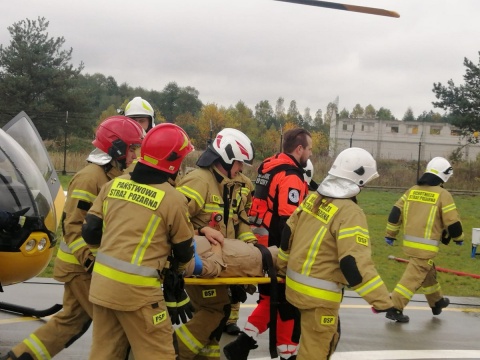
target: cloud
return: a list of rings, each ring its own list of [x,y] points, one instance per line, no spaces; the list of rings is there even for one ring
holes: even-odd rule
[[[432,90],[434,82],[446,83],[450,78],[460,84],[465,70],[463,63],[464,56],[477,63],[479,47],[480,29],[477,25],[480,2],[475,0],[446,0],[403,0],[394,2],[385,0],[341,1],[350,4],[384,8],[399,12],[402,17],[398,19],[296,5],[268,0],[179,0],[97,1],[87,0],[67,4],[58,0],[49,1],[48,5],[34,0],[19,0],[4,4],[1,15],[0,44],[8,45],[11,37],[5,27],[23,19],[44,16],[50,21],[49,32],[52,37],[65,36],[67,47],[73,47],[73,63],[85,62],[85,73],[98,72],[113,76],[118,82],[160,91],[168,82],[175,81],[180,86],[194,86],[200,93],[200,98],[204,103],[213,102],[227,107],[242,99],[252,109],[260,100],[269,100],[273,107],[278,97],[284,97],[287,108],[290,100],[296,100],[299,111],[309,107],[313,113],[318,109],[326,110],[326,105],[338,96],[340,108],[350,110],[357,104],[388,108],[400,119],[410,106],[416,115],[431,110],[442,112],[431,105],[435,98]]]

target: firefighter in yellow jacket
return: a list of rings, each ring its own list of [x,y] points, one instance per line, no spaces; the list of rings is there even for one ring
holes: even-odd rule
[[[176,358],[173,342],[173,330],[161,287],[160,273],[171,263],[167,259],[171,253],[178,266],[175,270],[180,272],[193,256],[192,240],[194,232],[189,220],[186,198],[168,183],[168,179],[177,172],[184,157],[193,150],[189,138],[181,128],[173,124],[165,123],[155,127],[146,135],[141,151],[141,156],[132,173],[117,178],[103,187],[87,216],[82,233],[87,243],[99,246],[93,270],[89,299],[93,304],[94,323],[93,328],[93,342],[89,359],[123,359],[129,344],[136,359],[165,359],[172,360]]]
[[[92,316],[92,305],[88,300],[92,266],[94,258],[93,251],[85,242],[81,235],[81,227],[86,215],[102,186],[110,180],[122,174],[123,169],[131,164],[136,157],[135,150],[142,143],[144,132],[140,125],[125,116],[114,116],[107,119],[98,126],[93,144],[96,148],[91,152],[87,159],[88,165],[74,175],[70,182],[62,220],[63,239],[60,245],[54,265],[54,278],[64,284],[63,309],[55,315],[46,323],[10,351],[5,359],[49,359],[70,345],[84,333],[90,325]]]
[[[257,240],[251,231],[247,213],[251,203],[251,194],[253,186],[250,180],[242,174],[243,164],[251,165],[254,157],[254,151],[250,139],[240,131],[235,129],[226,128],[219,132],[207,149],[200,157],[196,163],[199,168],[185,175],[178,183],[178,190],[188,198],[188,205],[192,223],[198,235],[203,235],[215,246],[222,246],[224,237],[249,242]],[[230,303],[228,286],[187,286],[187,291],[195,309],[195,314],[192,320],[176,329],[176,333],[178,340],[180,359],[192,359],[196,357],[216,359],[220,358],[220,350],[218,344],[225,324],[230,312]]]
[[[375,312],[387,312],[388,317],[398,322],[407,322],[408,318],[394,308],[388,292],[371,259],[371,243],[366,218],[362,210],[356,203],[356,196],[364,185],[377,177],[376,162],[368,152],[360,148],[350,148],[341,152],[335,160],[327,176],[319,186],[316,193],[309,195],[289,219],[283,232],[281,246],[278,256],[279,275],[286,276],[286,299],[299,309],[301,321],[301,335],[297,360],[329,359],[336,347],[340,334],[340,323],[338,314],[343,295],[343,287],[348,285],[367,301]]]
[[[388,245],[392,245],[402,227],[403,231],[403,246],[404,252],[410,260],[402,277],[392,293],[392,301],[397,309],[404,309],[417,290],[421,287],[432,310],[433,315],[439,315],[450,303],[448,298],[443,297],[441,287],[436,278],[436,271],[433,259],[439,250],[440,241],[446,245],[452,240],[458,245],[463,245],[464,234],[458,212],[451,194],[443,188],[443,183],[447,182],[454,171],[449,163],[444,157],[435,157],[427,165],[425,173],[421,176],[416,185],[411,188],[396,202],[389,215],[385,240]]]

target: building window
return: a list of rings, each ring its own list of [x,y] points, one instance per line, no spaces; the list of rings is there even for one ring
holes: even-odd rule
[[[430,135],[440,135],[441,129],[441,127],[433,127],[433,125],[430,129]]]
[[[343,131],[347,131],[347,125],[345,122],[343,125],[343,129],[342,127]]]
[[[398,133],[399,131],[399,127],[397,126],[392,126],[391,128],[391,132],[394,133]]]
[[[411,134],[418,134],[418,126],[408,126],[408,133]]]
[[[458,129],[451,129],[451,136],[460,136],[462,135],[460,130]]]

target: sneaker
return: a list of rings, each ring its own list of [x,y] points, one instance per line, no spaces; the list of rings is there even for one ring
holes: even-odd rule
[[[402,323],[406,323],[409,322],[409,317],[403,314],[402,310],[400,310],[395,308],[391,308],[387,310],[386,314],[386,318],[387,318],[394,321]]]
[[[240,329],[237,325],[236,323],[225,324],[223,331],[224,332],[230,335],[237,335],[239,334],[241,330]]]
[[[433,315],[437,315],[441,314],[443,308],[449,307],[450,301],[448,298],[443,297],[443,298],[436,302],[434,307],[431,308],[432,310]]]

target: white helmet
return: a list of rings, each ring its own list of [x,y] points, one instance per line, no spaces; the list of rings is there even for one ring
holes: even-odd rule
[[[349,180],[359,186],[363,186],[379,176],[377,172],[376,162],[370,153],[361,148],[354,147],[343,150],[337,157],[328,173],[333,176]]]
[[[435,157],[427,164],[426,173],[430,173],[435,175],[439,177],[445,184],[453,173],[453,169],[450,164],[445,158],[441,157]]]
[[[148,101],[145,100],[140,97],[135,97],[126,105],[125,110],[125,116],[129,117],[133,119],[141,117],[150,117],[150,124],[149,129],[155,126],[154,121],[154,112],[153,108]]]
[[[314,171],[314,169],[312,161],[309,159],[308,159],[305,167],[304,168],[304,179],[307,184],[311,184],[310,183],[313,177]]]
[[[233,164],[234,161],[239,161],[251,166],[254,158],[254,150],[253,145],[248,137],[242,132],[236,129],[230,128],[225,128],[218,133],[211,145],[213,150],[220,155],[223,161],[227,164]]]

